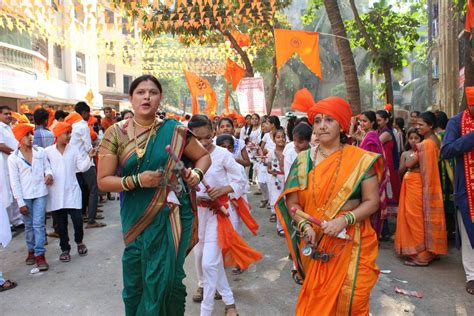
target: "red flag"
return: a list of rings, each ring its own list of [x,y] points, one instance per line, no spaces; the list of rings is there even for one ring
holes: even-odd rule
[[[474,27],[474,5],[472,1],[473,0],[468,0],[466,13],[465,26],[465,31],[470,33],[472,28]]]

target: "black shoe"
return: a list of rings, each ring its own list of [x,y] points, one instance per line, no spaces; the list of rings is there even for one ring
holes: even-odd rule
[[[20,225],[16,225],[13,227],[17,230],[21,230],[25,228],[25,225],[23,224],[18,224]]]

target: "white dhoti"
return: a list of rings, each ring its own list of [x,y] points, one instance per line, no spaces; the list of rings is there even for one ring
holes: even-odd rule
[[[214,307],[214,298],[216,290],[221,294],[223,302],[227,305],[235,303],[232,291],[229,284],[225,273],[221,247],[218,245],[217,226],[217,216],[207,208],[203,207],[198,207],[199,233],[199,243],[194,247],[195,263],[199,282],[199,286],[204,288],[203,295],[203,300],[201,304],[201,316],[211,315]]]
[[[461,239],[461,244],[462,260],[466,276],[466,281],[470,281],[474,280],[474,250],[471,245],[468,235],[465,228],[461,213],[458,209],[457,211],[457,217],[458,223]]]

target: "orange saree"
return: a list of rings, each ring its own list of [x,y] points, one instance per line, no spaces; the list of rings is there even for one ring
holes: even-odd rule
[[[347,232],[353,240],[349,241],[324,235],[319,227],[314,227],[319,241],[317,249],[331,255],[330,260],[326,262],[302,256],[300,251],[305,242],[298,238],[284,202],[284,196],[292,192],[297,192],[300,204],[305,212],[321,220],[330,220],[343,214],[342,208],[349,199],[360,198],[359,185],[373,166],[380,180],[383,169],[383,162],[379,155],[351,146],[346,146],[341,150],[337,151],[313,168],[309,151],[300,153],[290,172],[284,192],[277,203],[277,213],[285,230],[287,241],[299,273],[305,279],[296,305],[296,315],[368,315],[370,293],[378,278],[379,270],[375,262],[378,251],[377,235],[371,225],[370,218],[347,228]]]
[[[438,165],[439,153],[439,149],[436,143],[430,139],[426,139],[422,143],[417,145],[417,149],[419,157],[420,172],[407,172],[404,177],[401,192],[395,239],[395,249],[399,255],[407,256],[417,263],[422,265],[427,264],[433,260],[439,254],[447,254],[447,240],[442,188],[440,181]]]

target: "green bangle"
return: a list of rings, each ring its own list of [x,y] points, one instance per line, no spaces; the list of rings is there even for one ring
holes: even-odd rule
[[[132,179],[134,186],[135,190],[137,188],[141,188],[140,187],[137,175],[132,175]]]
[[[203,180],[204,174],[202,170],[198,168],[194,168],[193,171],[198,175],[200,183]]]
[[[127,177],[123,176],[125,177],[122,177],[121,181],[122,187],[124,191],[130,191],[130,189],[127,183]]]
[[[305,219],[306,220],[302,220],[298,223],[297,227],[298,225],[298,230],[301,231],[303,231],[304,225],[305,227],[308,223],[309,225],[309,221]]]

